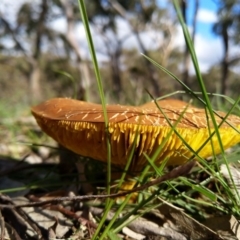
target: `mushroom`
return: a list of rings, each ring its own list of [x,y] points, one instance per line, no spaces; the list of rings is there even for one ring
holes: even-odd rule
[[[151,158],[160,145],[172,129],[165,117],[167,117],[172,125],[176,124],[175,129],[179,134],[173,131],[157,157],[155,164],[159,165],[164,159],[168,159],[167,165],[179,165],[184,163],[195,154],[186,146],[189,145],[201,158],[206,158],[213,155],[213,147],[215,155],[221,152],[217,136],[215,133],[205,146],[198,152],[204,142],[209,138],[210,134],[215,131],[211,120],[207,121],[205,109],[196,108],[180,100],[168,99],[157,102],[166,116],[162,114],[154,102],[147,103],[138,107],[118,105],[106,105],[109,124],[106,132],[103,114],[102,105],[65,98],[54,98],[32,108],[32,112],[42,130],[62,145],[76,153],[81,155],[105,162],[107,161],[107,147],[106,143],[107,135],[107,130],[111,145],[111,160],[114,165],[124,168],[132,148],[134,146],[134,154],[130,168],[131,171],[139,171],[148,163],[145,154]],[[226,114],[222,112],[218,112],[215,116],[216,122],[220,124],[219,131],[224,149],[228,148],[240,142],[240,118],[231,114],[223,124],[223,119]],[[184,141],[179,138],[178,134],[184,139]]]

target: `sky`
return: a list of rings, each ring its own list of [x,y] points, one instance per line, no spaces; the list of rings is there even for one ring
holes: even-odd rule
[[[213,65],[220,63],[223,55],[223,51],[221,39],[212,32],[212,28],[213,24],[217,21],[217,6],[214,0],[199,0],[199,9],[197,17],[197,29],[195,40],[195,48],[198,59],[199,60],[200,68],[205,73]],[[151,30],[147,31],[149,32],[144,32],[141,37],[145,45],[150,48],[154,46],[154,44],[159,43],[161,40],[160,36],[156,34]],[[78,26],[76,29],[76,34],[78,39],[79,45],[82,49],[82,53],[89,58],[88,54],[86,38],[84,31],[83,26]],[[176,39],[175,43],[177,47],[183,48],[185,47],[185,43],[180,25],[176,34],[174,37]],[[119,34],[123,37],[131,31],[129,27],[123,20],[119,20],[118,28]],[[104,54],[97,50],[103,49],[103,44],[99,38],[93,32],[96,49],[98,52],[98,60],[104,60]],[[188,0],[187,13],[188,23],[191,25],[192,20],[194,12],[194,4],[195,0]],[[20,5],[21,3],[30,0],[18,0],[18,2],[15,1],[10,3],[9,0],[0,0],[9,6],[8,9],[13,11],[17,8],[17,4]],[[136,45],[136,39],[132,36],[125,41],[125,46],[131,47]],[[66,28],[66,24],[60,21],[53,23],[53,28],[65,30],[63,29]],[[158,0],[159,5],[164,6],[164,2],[167,0]],[[235,52],[240,50],[239,48],[233,48]],[[0,10],[2,11],[5,9],[1,9],[1,3],[0,5]],[[189,26],[189,30],[191,31],[191,26]],[[194,72],[192,67],[192,72]]]
[[[212,0],[199,0],[199,10],[197,18],[197,32],[196,37],[195,48],[200,64],[200,68],[203,72],[208,70],[212,65],[218,64],[221,62],[223,55],[223,48],[222,41],[220,37],[215,35],[212,30],[213,24],[217,22],[217,7],[216,1]],[[188,18],[191,22],[194,10],[194,0],[188,0],[189,4],[188,9]],[[240,53],[240,46],[230,46],[230,57],[235,56]],[[233,66],[232,70],[236,72],[236,73],[240,73],[239,68]]]
[[[212,30],[214,24],[217,20],[217,5],[214,0],[199,0],[199,8],[197,18],[197,23],[195,41],[195,49],[198,59],[201,72],[207,72],[210,68],[212,66],[220,63],[222,59],[223,55],[223,49],[221,39],[220,37],[215,35]],[[161,36],[151,30],[140,35],[146,47],[153,48],[155,44],[161,41]],[[187,11],[187,19],[189,27],[191,33],[191,24],[193,19],[194,13],[194,8],[195,0],[188,0]],[[178,31],[174,37],[176,39],[175,43],[177,47],[185,48],[185,42],[180,25],[178,27]],[[119,35],[123,36],[127,34],[127,31],[131,31],[125,22],[119,21],[118,29]],[[124,46],[132,47],[137,45],[135,37],[131,37],[125,41]],[[158,0],[159,6],[166,6],[166,0]],[[190,73],[194,74],[195,72],[193,66],[191,66]],[[101,44],[99,44],[99,48],[101,48]],[[98,44],[95,45],[98,46]]]
[[[199,10],[197,18],[197,33],[203,36],[208,39],[216,39],[217,37],[212,31],[212,26],[217,20],[217,6],[215,2],[211,0],[200,0],[199,3]],[[188,21],[192,21],[194,13],[194,4],[195,0],[189,0],[188,2],[188,4],[189,2],[187,11],[188,17]]]
[[[201,71],[203,72],[207,72],[211,66],[215,65],[220,63],[223,56],[223,51],[221,39],[220,37],[215,35],[212,30],[213,25],[217,20],[217,4],[212,0],[199,0],[199,8],[197,18],[197,23],[195,41],[195,49],[198,59]],[[189,27],[191,33],[191,24],[193,19],[195,7],[195,0],[188,0],[187,11],[187,20]],[[175,44],[181,48],[185,48],[185,42],[180,25],[178,27],[178,31],[174,37],[176,39]],[[147,46],[154,46],[154,42],[151,42],[151,35],[153,40],[154,38],[152,32],[149,32],[141,36]],[[166,4],[166,0],[158,0],[159,6],[168,7]],[[193,65],[191,67],[190,73],[194,73]],[[122,27],[126,32],[127,26]],[[129,41],[131,41],[131,37],[127,44],[126,45],[130,46]]]
[[[215,35],[212,30],[214,24],[217,20],[217,4],[212,0],[199,0],[199,8],[197,18],[196,34],[195,47],[196,52],[199,62],[200,68],[202,72],[207,72],[212,65],[219,64],[223,56],[223,50],[222,43],[220,37]],[[188,20],[188,25],[191,25],[193,18],[194,12],[194,8],[195,0],[188,0],[187,16]],[[194,72],[193,67],[192,67],[190,72]]]

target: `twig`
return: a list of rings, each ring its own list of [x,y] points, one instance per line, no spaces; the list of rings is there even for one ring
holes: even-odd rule
[[[67,216],[79,221],[79,222],[88,224],[91,227],[95,229],[97,228],[97,225],[89,220],[77,215],[77,214],[65,208],[61,205],[53,205],[55,206],[50,206],[49,209],[52,210],[61,212],[63,215]]]
[[[1,205],[0,203],[0,207],[7,208],[17,208],[30,207],[34,207],[43,206],[47,204],[56,204],[65,201],[80,201],[85,200],[98,199],[115,198],[125,196],[128,194],[136,192],[142,191],[152,186],[157,185],[165,181],[173,179],[187,174],[192,168],[195,164],[195,161],[190,161],[190,162],[175,168],[171,171],[160,177],[141,186],[132,189],[127,191],[123,191],[118,193],[106,195],[86,195],[82,196],[66,197],[61,197],[49,200],[42,201],[40,202],[36,202],[25,204],[21,204],[12,206],[8,205]]]
[[[1,195],[1,196],[0,200],[6,204],[4,208],[12,208],[8,210],[11,210],[16,216],[16,214],[22,217],[22,219],[21,218],[17,218],[17,219],[19,222],[21,230],[25,227],[25,223],[22,220],[23,219],[29,224],[38,235],[39,236],[41,236],[46,237],[47,232],[43,228],[38,226],[36,222],[33,222],[31,218],[20,208],[16,208],[16,206],[9,196]],[[16,230],[14,227],[12,228]],[[8,214],[9,216],[9,213]],[[16,220],[15,221],[16,223]]]
[[[2,218],[1,208],[0,210],[0,222],[1,234],[0,238],[1,237],[0,239],[4,239],[5,233],[5,222],[3,216]]]

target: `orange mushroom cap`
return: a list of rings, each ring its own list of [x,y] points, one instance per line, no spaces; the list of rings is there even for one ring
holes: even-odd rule
[[[105,128],[102,105],[64,98],[54,98],[32,108],[32,112],[42,130],[62,145],[76,153],[105,162],[107,161],[106,129]],[[135,143],[135,151],[131,166],[132,170],[136,171],[144,167],[147,161],[144,155],[144,153],[151,157],[172,129],[167,120],[157,107],[153,101],[137,107],[132,106],[114,105],[108,105],[106,106],[109,123],[108,128],[109,137],[111,145],[111,159],[112,163],[123,168],[127,161],[132,147]],[[190,105],[187,108],[187,103],[179,100],[170,99],[157,102],[173,126],[180,119],[175,129],[193,150],[196,152],[209,137],[211,132],[215,131],[211,120],[209,120],[209,130],[205,110],[194,107]],[[160,164],[164,159],[168,158],[168,165],[184,164],[193,154],[173,130],[172,133],[156,160],[156,164]],[[224,123],[220,126],[219,131],[224,149],[228,148],[240,142],[240,134],[233,127],[240,131],[240,118],[234,115],[230,115]],[[205,158],[213,155],[213,145],[215,155],[221,152],[217,136],[214,134],[210,141],[199,151],[199,156]],[[226,114],[222,112],[217,112],[220,117],[214,116],[219,125]]]

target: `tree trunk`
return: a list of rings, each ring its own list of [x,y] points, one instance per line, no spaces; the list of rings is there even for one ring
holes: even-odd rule
[[[113,92],[115,98],[118,103],[121,97],[122,87],[121,72],[119,68],[120,64],[119,57],[120,59],[121,51],[121,46],[118,46],[116,50],[113,54],[110,53],[110,49],[109,51],[109,55],[111,58],[111,75],[113,86]],[[120,42],[119,45],[121,45]]]
[[[229,38],[227,26],[222,25],[222,36],[224,48],[224,56],[222,62],[222,69],[221,86],[221,94],[226,95],[227,91],[227,83],[229,72]]]
[[[186,45],[184,57],[184,65],[183,76],[183,81],[187,86],[191,87],[190,85],[189,78],[189,74],[191,59],[188,47]],[[195,0],[195,7],[194,16],[192,24],[193,31],[192,32],[192,40],[193,46],[194,46],[196,30],[197,15],[199,7],[199,0]],[[186,25],[187,25],[187,21],[186,14],[187,3],[186,0],[182,0],[182,11],[184,20]],[[185,89],[186,88],[182,89],[185,90]]]
[[[29,83],[30,99],[30,103],[33,104],[38,102],[42,100],[42,88],[40,83],[41,77],[41,70],[39,66],[38,61],[32,59],[31,64],[31,69],[29,77]]]
[[[144,58],[147,68],[147,72],[150,83],[151,83],[154,96],[155,97],[159,97],[160,95],[160,88],[158,84],[158,75],[156,71],[156,69],[150,61],[145,58]],[[144,55],[148,56],[148,52],[144,46],[140,37],[138,31],[134,31],[134,33],[135,35],[141,50]]]
[[[69,1],[67,0],[61,0],[61,3],[64,9],[66,15],[67,21],[67,33],[66,38],[69,44],[75,53],[77,58],[77,64],[79,72],[79,74],[81,77],[79,84],[78,94],[77,98],[81,100],[85,100],[86,89],[90,87],[91,83],[91,79],[90,74],[88,63],[84,61],[82,61],[80,49],[78,45],[74,30],[75,23],[74,20],[74,16],[73,7]]]
[[[111,6],[119,13],[122,18],[126,20],[131,28],[137,40],[140,47],[141,52],[145,54],[146,55],[148,55],[148,53],[139,35],[138,29],[133,25],[127,14],[125,9],[116,1],[110,1]],[[144,58],[146,63],[148,74],[148,79],[150,82],[152,86],[153,93],[155,96],[153,97],[157,97],[160,96],[160,88],[158,84],[158,75],[156,69],[148,60]]]
[[[48,4],[47,0],[42,0],[41,5],[41,11],[38,19],[38,23],[36,31],[35,43],[34,44],[33,53],[31,57],[29,57],[29,61],[31,66],[31,70],[29,80],[30,93],[31,99],[30,98],[31,103],[37,102],[41,100],[42,96],[42,92],[40,80],[41,80],[41,70],[39,64],[39,60],[41,56],[41,52],[42,38],[44,34],[44,30],[45,26],[44,26],[48,10]]]

